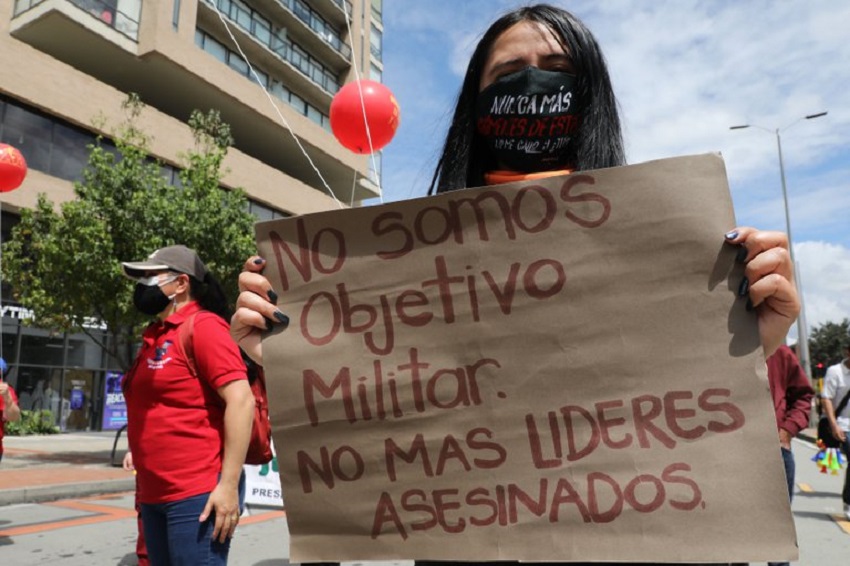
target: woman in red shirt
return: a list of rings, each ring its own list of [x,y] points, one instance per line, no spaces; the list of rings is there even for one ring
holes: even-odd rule
[[[158,318],[143,331],[141,348],[122,384],[128,409],[128,439],[137,475],[137,493],[151,563],[155,565],[226,564],[230,540],[239,521],[241,476],[253,420],[254,398],[248,383],[245,366],[238,348],[229,335],[228,306],[221,288],[192,249],[177,245],[157,250],[144,261],[122,263],[125,275],[136,281],[134,304],[139,311]],[[190,353],[184,352],[184,341]]]
[[[0,461],[2,461],[3,451],[3,439],[5,432],[5,422],[9,421],[13,422],[21,419],[21,412],[17,402],[17,397],[15,391],[9,384],[4,381],[6,374],[8,371],[8,366],[4,359],[0,357]]]

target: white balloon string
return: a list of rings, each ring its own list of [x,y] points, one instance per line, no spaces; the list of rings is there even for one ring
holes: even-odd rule
[[[219,10],[217,6],[217,0],[212,0],[208,3],[214,9],[225,28],[230,38],[233,42],[255,79],[257,83],[262,89],[283,124],[286,128],[301,151],[319,178],[322,184],[340,208],[344,208],[344,204],[339,200],[314,163],[275,102],[273,97],[269,92],[256,72],[232,32],[224,16]]]
[[[379,194],[380,202],[383,203],[383,197],[377,165],[375,157],[375,153],[365,106],[365,101],[358,67],[354,48],[351,49],[352,65],[355,75],[355,79],[358,89],[361,104],[361,108],[370,152],[371,163]],[[344,0],[342,3],[345,16],[345,20],[349,38],[353,39],[347,8],[347,4]],[[366,10],[365,3],[362,8]]]

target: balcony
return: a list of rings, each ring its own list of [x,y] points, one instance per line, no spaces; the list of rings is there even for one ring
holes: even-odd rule
[[[351,50],[350,46],[342,41],[338,32],[325,21],[321,16],[300,0],[277,0],[287,11],[294,15],[310,29],[321,39],[332,47],[347,61],[351,58]]]
[[[352,3],[348,0],[313,0],[311,3],[315,9],[319,10],[324,16],[332,19],[334,23],[339,23],[342,27],[346,26],[344,17],[347,14],[349,22],[353,21],[353,8]]]
[[[286,35],[283,30],[273,29],[268,19],[256,12],[247,12],[237,5],[226,0],[205,0],[204,4],[218,7],[222,15],[242,33],[251,39],[255,44],[263,47],[269,54],[286,63],[323,90],[325,94],[334,95],[340,88],[339,80],[332,70],[327,68]],[[211,11],[206,13],[199,12],[198,24],[209,29],[219,29],[220,23],[217,14]]]
[[[31,15],[37,18],[36,13],[47,16],[49,12],[56,10],[61,11],[75,20],[80,19],[84,23],[92,24],[85,18],[91,18],[99,25],[112,29],[135,42],[138,38],[139,24],[141,12],[141,0],[119,0],[111,2],[107,2],[100,0],[15,0],[13,19],[32,11]]]

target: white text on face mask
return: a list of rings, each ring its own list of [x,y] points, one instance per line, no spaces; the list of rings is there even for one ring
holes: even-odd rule
[[[562,92],[546,95],[508,95],[496,96],[493,100],[490,109],[491,115],[503,115],[507,114],[526,115],[549,114],[562,113],[569,110],[572,100],[572,91]]]

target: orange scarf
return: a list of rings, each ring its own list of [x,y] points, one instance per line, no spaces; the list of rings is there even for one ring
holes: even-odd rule
[[[522,181],[533,180],[571,174],[574,170],[570,169],[565,169],[561,170],[557,170],[528,173],[523,173],[506,170],[496,170],[488,172],[484,174],[485,181],[487,185],[495,185],[508,183],[518,181]]]

